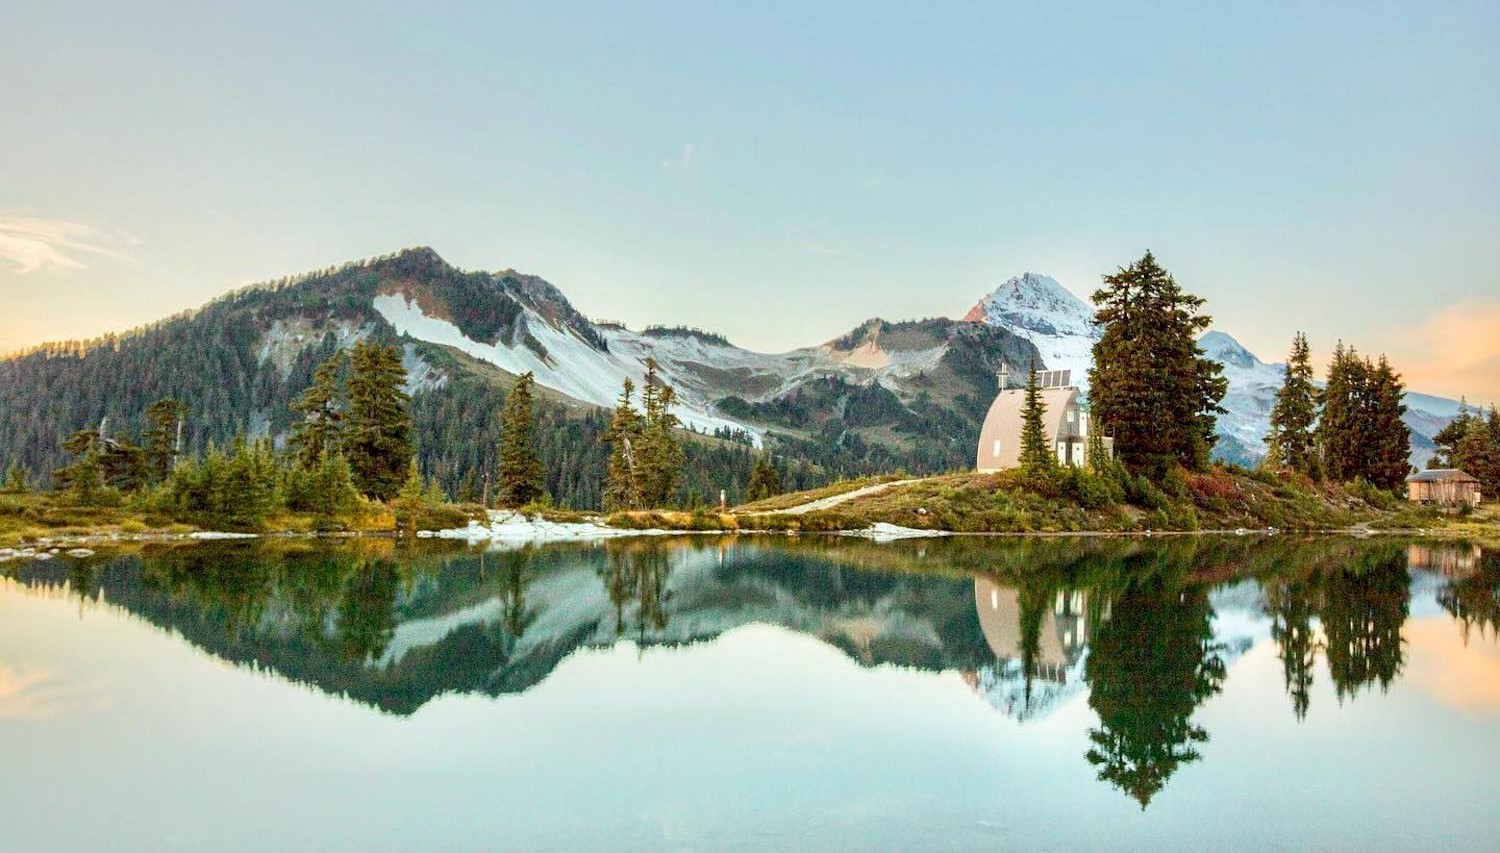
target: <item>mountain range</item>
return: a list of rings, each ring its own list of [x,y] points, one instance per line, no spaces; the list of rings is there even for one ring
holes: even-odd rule
[[[61,464],[60,440],[107,417],[119,428],[133,429],[151,400],[171,396],[189,404],[191,449],[226,442],[236,433],[284,438],[294,418],[288,404],[309,384],[318,362],[364,338],[397,343],[403,350],[424,468],[452,491],[493,466],[496,412],[513,377],[531,371],[553,407],[547,423],[554,438],[542,448],[551,487],[565,502],[586,507],[597,499],[597,435],[626,378],[640,379],[648,356],[659,362],[661,378],[678,389],[683,425],[705,436],[686,486],[708,495],[726,487],[733,498],[748,475],[749,447],[769,448],[799,477],[791,485],[900,467],[922,474],[967,467],[1002,364],[1068,369],[1085,385],[1091,348],[1098,335],[1090,306],[1055,280],[1032,272],[1008,280],[982,299],[961,319],[936,318],[895,322],[876,317],[829,341],[778,354],[756,353],[700,328],[653,326],[638,330],[588,319],[550,282],[515,271],[459,271],[426,247],[238,290],[199,309],[133,331],[92,341],[45,345],[0,361],[0,460],[18,460],[39,473]],[[1281,366],[1263,362],[1223,332],[1212,331],[1201,340],[1207,354],[1224,365],[1231,384],[1217,454],[1247,464],[1258,459]],[[1431,448],[1430,436],[1459,409],[1455,401],[1409,394],[1415,456]]]
[[[1086,390],[1092,347],[1101,332],[1093,322],[1093,308],[1053,278],[1029,272],[1008,280],[979,302],[964,316],[967,321],[983,322],[1008,331],[1035,345],[1047,369],[1071,369],[1075,383]],[[1226,461],[1252,465],[1264,456],[1271,409],[1284,377],[1285,363],[1266,363],[1225,331],[1213,328],[1198,340],[1205,356],[1221,364],[1229,389],[1222,403],[1227,412],[1218,417],[1217,428],[1219,439],[1214,449],[1215,456]],[[1407,411],[1404,419],[1412,433],[1412,461],[1420,466],[1433,452],[1432,436],[1459,413],[1460,401],[1409,391],[1406,396]]]

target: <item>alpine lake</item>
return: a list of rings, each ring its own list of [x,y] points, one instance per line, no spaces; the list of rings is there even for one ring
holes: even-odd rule
[[[0,565],[0,849],[22,851],[1500,850],[1500,554],[1478,543],[1384,537],[962,538],[876,543],[844,537],[696,537],[501,548],[426,541],[264,541],[163,546]]]

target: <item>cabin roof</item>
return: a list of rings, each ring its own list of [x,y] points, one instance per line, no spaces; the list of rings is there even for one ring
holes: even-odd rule
[[[1020,443],[1023,431],[1023,417],[1026,389],[1007,389],[999,392],[991,406],[981,429],[978,464],[980,468],[1006,468],[1019,466]],[[1063,433],[1067,409],[1075,405],[1079,392],[1075,386],[1039,389],[1040,396],[1045,408],[1043,416],[1043,431],[1049,447]],[[995,457],[989,450],[996,438],[1002,441],[1000,457]]]
[[[1477,478],[1459,469],[1427,469],[1406,477],[1406,482],[1480,482]]]

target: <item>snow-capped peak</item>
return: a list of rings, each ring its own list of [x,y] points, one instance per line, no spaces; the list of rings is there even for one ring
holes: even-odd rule
[[[1223,331],[1211,330],[1202,336],[1198,343],[1206,356],[1224,365],[1231,365],[1244,369],[1252,369],[1265,364],[1261,360],[1231,336]]]
[[[1006,330],[1034,344],[1044,361],[1039,368],[1072,370],[1072,382],[1086,391],[1087,372],[1092,360],[1092,348],[1099,335],[1099,329],[1094,323],[1094,312],[1090,305],[1049,276],[1028,272],[1008,280],[978,302],[965,317],[965,321],[985,323]]]
[[[1049,276],[1027,272],[1003,283],[973,307],[964,319],[971,321],[986,321],[1018,331],[1023,329],[1046,335],[1073,334],[1095,337],[1094,311],[1086,302]]]

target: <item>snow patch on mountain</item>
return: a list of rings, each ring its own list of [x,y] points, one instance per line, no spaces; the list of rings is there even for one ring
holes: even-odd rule
[[[528,313],[523,319],[526,331],[540,344],[545,356],[524,345],[485,344],[467,337],[453,322],[426,315],[417,303],[398,293],[374,297],[374,309],[400,333],[422,341],[451,347],[515,375],[532,372],[538,384],[583,402],[606,407],[614,406],[626,377],[639,384],[644,370],[644,354],[625,346],[622,353],[602,352],[572,333]],[[663,370],[665,380],[677,387],[680,402],[675,412],[685,426],[703,432],[725,429],[745,431],[759,445],[759,431],[713,413],[708,401],[667,370]]]
[[[974,306],[964,319],[973,322],[984,322],[1011,332],[1036,346],[1045,364],[1037,366],[1052,370],[1072,370],[1072,382],[1086,391],[1093,346],[1100,336],[1100,328],[1094,325],[1094,308],[1049,276],[1028,272],[1008,280]],[[1017,370],[1025,370],[1028,365],[1013,365]]]
[[[1275,396],[1284,381],[1285,368],[1283,364],[1266,364],[1227,333],[1212,329],[1200,339],[1199,344],[1206,356],[1220,364],[1228,384],[1227,392],[1221,404],[1227,411],[1218,417],[1217,432],[1233,439],[1248,457],[1258,458],[1265,453],[1265,438],[1269,430],[1269,419]]]

